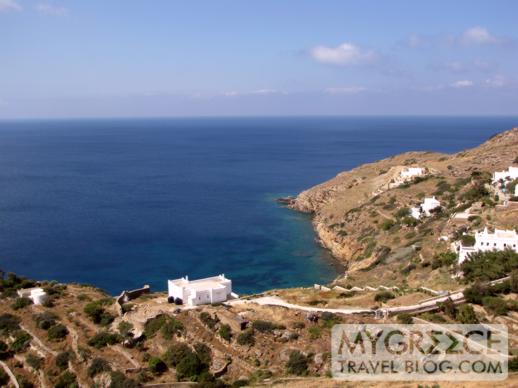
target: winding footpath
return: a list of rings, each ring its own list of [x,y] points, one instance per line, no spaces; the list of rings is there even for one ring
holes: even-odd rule
[[[310,312],[327,312],[346,315],[365,314],[371,314],[377,316],[382,317],[394,314],[409,313],[418,313],[430,311],[438,309],[438,303],[444,302],[450,298],[454,304],[465,303],[464,293],[465,287],[460,290],[449,292],[444,295],[430,298],[416,304],[382,308],[376,310],[363,308],[324,308],[300,305],[290,303],[279,297],[273,296],[267,296],[255,298],[247,300],[243,299],[238,299],[227,302],[226,304],[231,305],[245,304],[252,303],[261,305],[276,306]],[[509,279],[509,276],[488,282],[489,286],[501,283]]]

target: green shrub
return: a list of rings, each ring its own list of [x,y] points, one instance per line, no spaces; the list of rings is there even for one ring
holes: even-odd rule
[[[388,291],[381,291],[375,294],[374,300],[377,302],[381,302],[382,303],[386,302],[391,299],[394,299],[395,297],[395,296],[392,292]]]
[[[69,371],[65,371],[59,376],[58,380],[55,385],[54,388],[79,388],[79,386],[77,382],[76,375]]]
[[[272,332],[273,330],[280,329],[285,329],[285,326],[274,323],[269,321],[261,320],[257,320],[252,323],[253,330],[254,329],[260,332]]]
[[[457,315],[456,318],[460,323],[465,324],[475,324],[479,323],[479,321],[472,306],[468,304],[463,304],[458,307]]]
[[[170,367],[176,367],[183,358],[188,354],[193,352],[191,348],[187,344],[183,343],[176,343],[169,347],[163,355],[162,358],[166,365]]]
[[[55,325],[56,321],[58,318],[55,313],[49,312],[42,312],[44,313],[35,314],[33,317],[34,321],[35,319],[36,324],[40,329],[47,330],[52,326]]]
[[[32,368],[37,371],[40,370],[43,364],[44,359],[33,354],[29,354],[26,358],[26,361],[28,365]]]
[[[68,331],[66,327],[62,324],[57,324],[51,327],[50,327],[47,334],[50,341],[60,341],[64,339],[68,334]]]
[[[390,219],[385,219],[381,225],[382,230],[387,231],[391,229],[395,224],[395,222],[394,221]]]
[[[405,207],[404,208],[400,208],[395,214],[394,212],[394,217],[398,218],[399,219],[403,218],[410,215],[410,209]]]
[[[317,326],[311,326],[308,330],[309,335],[310,339],[315,340],[320,338],[322,333],[322,331],[321,327]]]
[[[177,379],[180,381],[187,380],[191,380],[201,374],[206,368],[206,367],[195,353],[191,352],[184,357],[178,364],[176,368]]]
[[[506,303],[503,299],[496,297],[489,296],[485,296],[482,300],[482,305],[490,312],[494,315],[506,315],[508,311],[508,308]]]
[[[411,324],[413,323],[413,319],[412,315],[405,313],[400,313],[402,314],[398,314],[397,319],[398,322],[402,324]]]
[[[299,351],[297,350],[291,352],[286,367],[288,373],[300,376],[307,375],[308,371],[308,365],[309,361],[307,357]]]
[[[465,280],[469,282],[477,280],[484,281],[494,280],[505,276],[515,269],[518,269],[518,254],[510,249],[500,251],[480,251],[469,254],[466,260],[461,265],[461,270],[463,271]]]
[[[323,312],[321,315],[321,320],[324,327],[329,328],[330,328],[336,324],[341,324],[342,320],[339,315],[329,312]]]
[[[184,330],[184,326],[181,321],[171,317],[169,317],[169,318],[162,326],[160,330],[162,335],[164,339],[169,340],[175,335],[179,334],[180,333]]]
[[[219,321],[217,318],[213,318],[209,313],[205,312],[201,312],[199,318],[200,316],[200,320],[208,327],[213,330],[214,330],[216,326]]]
[[[19,323],[21,322],[20,318],[14,315],[10,314],[6,313],[8,314],[4,314],[0,315],[0,334],[5,335],[9,334],[20,329]]]
[[[56,356],[55,363],[56,365],[59,369],[64,370],[68,369],[69,365],[69,361],[71,360],[71,355],[69,351],[63,351],[65,352],[61,352]]]
[[[165,314],[163,314],[158,316],[147,321],[144,329],[144,333],[147,338],[151,338],[153,336],[160,330],[165,339],[170,339],[173,335],[178,333],[184,330],[184,327],[182,323],[176,319]]]
[[[12,309],[14,310],[18,310],[26,307],[34,303],[29,298],[25,297],[20,297],[16,299],[15,300],[11,306]]]
[[[237,343],[240,345],[246,345],[253,346],[255,343],[254,332],[253,328],[250,328],[240,333],[237,338]]]
[[[112,323],[115,317],[104,309],[104,306],[109,304],[113,302],[110,298],[107,298],[91,302],[85,305],[83,312],[96,324],[98,324],[102,326],[106,326]]]
[[[212,360],[212,352],[210,348],[206,345],[204,343],[198,342],[194,345],[194,349],[196,353],[200,359],[202,363],[208,366],[211,364]]]
[[[438,302],[437,304],[439,307],[440,311],[444,312],[447,316],[453,319],[455,319],[456,318],[457,310],[455,305],[451,298],[447,298],[444,302]]]
[[[134,327],[132,323],[125,321],[121,321],[118,325],[118,330],[121,335],[125,337],[128,337],[130,333],[133,328]]]
[[[220,327],[219,331],[219,335],[228,342],[230,342],[232,335],[231,327],[227,324],[222,324]]]
[[[110,372],[111,370],[110,364],[105,359],[97,357],[93,359],[87,371],[89,377],[92,378],[99,374],[106,372]]]
[[[516,270],[511,271],[510,276],[510,288],[511,292],[516,293],[518,293],[518,270],[514,269]]]
[[[122,342],[122,337],[118,334],[113,333],[106,331],[97,334],[88,340],[88,345],[94,347],[98,349],[102,348],[108,345],[113,345]]]
[[[403,224],[410,227],[414,227],[418,225],[419,224],[419,220],[413,217],[409,216],[402,218],[401,223]],[[406,238],[410,238],[412,237],[408,237]]]
[[[32,338],[31,335],[26,332],[22,330],[18,330],[13,334],[14,338],[14,340],[12,344],[11,345],[11,349],[16,353],[22,352],[26,350],[27,349]]]
[[[461,238],[461,242],[463,246],[474,246],[476,242],[476,240],[474,236],[468,234],[464,234]]]
[[[167,367],[165,363],[158,357],[151,357],[148,362],[148,366],[151,372],[157,375],[161,374],[167,370]]]
[[[454,252],[444,252],[435,256],[432,262],[432,269],[436,269],[442,267],[449,267],[453,265],[457,262],[458,258],[457,254]]]
[[[137,388],[141,386],[134,380],[127,377],[121,372],[117,371],[113,371],[110,375],[111,382],[110,383],[109,388]]]

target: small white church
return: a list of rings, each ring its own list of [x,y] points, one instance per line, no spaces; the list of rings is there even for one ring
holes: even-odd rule
[[[493,180],[492,178],[493,183],[497,183],[501,180],[505,181],[507,180],[511,180],[518,179],[518,167],[509,166],[508,170],[494,172],[493,175]]]
[[[453,246],[458,252],[459,257],[458,262],[460,264],[467,259],[469,254],[479,251],[484,251],[512,249],[514,251],[518,253],[518,235],[515,230],[503,230],[495,229],[495,233],[490,233],[486,227],[482,232],[477,232],[475,235],[475,245],[466,247],[459,244]]]
[[[187,276],[174,280],[168,280],[168,296],[173,299],[175,303],[195,306],[205,304],[221,303],[227,300],[231,297],[237,297],[237,295],[232,293],[232,283],[230,279],[226,278],[223,273],[217,276],[190,281]]]
[[[417,177],[425,175],[426,172],[424,168],[420,167],[407,167],[400,172],[400,176],[405,180],[408,180]]]
[[[431,214],[431,210],[438,208],[441,206],[440,201],[438,201],[435,196],[431,197],[425,198],[422,204],[416,207],[411,208],[411,216],[417,219],[419,219],[424,216],[428,218]]]

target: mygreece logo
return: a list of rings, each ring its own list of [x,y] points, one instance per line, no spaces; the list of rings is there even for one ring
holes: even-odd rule
[[[507,329],[506,325],[416,324],[343,324],[332,327],[332,369],[333,377],[341,380],[370,381],[390,380],[397,381],[411,380],[416,381],[435,381],[442,380],[473,381],[502,380],[507,378],[508,368],[508,344]]]

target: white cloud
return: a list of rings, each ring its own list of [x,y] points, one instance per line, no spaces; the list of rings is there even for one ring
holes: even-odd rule
[[[367,88],[358,86],[350,86],[348,87],[338,87],[328,88],[323,91],[327,94],[337,95],[342,94],[355,94],[360,93],[367,90]]]
[[[349,65],[371,63],[377,60],[378,56],[373,50],[364,50],[351,43],[344,43],[336,47],[316,46],[310,50],[310,56],[317,61],[323,63],[337,65]]]
[[[494,44],[499,43],[499,39],[495,37],[485,28],[478,26],[467,29],[462,35],[461,38],[461,42],[465,44],[471,45]]]
[[[16,0],[0,0],[0,12],[18,11],[22,11],[22,7],[18,4]]]
[[[412,48],[416,48],[421,47],[424,45],[425,45],[425,37],[424,39],[421,35],[415,34],[413,34],[409,36],[406,43],[408,47]]]
[[[240,92],[238,91],[230,91],[222,93],[223,96],[230,97],[242,96],[259,95],[285,95],[289,94],[285,91],[274,89],[257,89],[259,90],[245,91]]]
[[[451,61],[453,62],[449,62],[445,65],[446,69],[447,69],[452,72],[458,73],[466,71],[466,67],[465,66],[462,62],[458,61]]]
[[[65,8],[61,6],[57,6],[49,3],[41,3],[36,5],[35,9],[39,12],[43,14],[55,16],[64,16],[68,15],[68,10]]]
[[[460,80],[455,82],[454,82],[449,86],[456,88],[463,88],[470,87],[474,85],[473,81],[469,80]]]
[[[507,85],[507,81],[506,78],[501,75],[498,75],[494,76],[485,80],[485,83],[487,86],[496,87],[496,88],[505,86]]]

